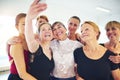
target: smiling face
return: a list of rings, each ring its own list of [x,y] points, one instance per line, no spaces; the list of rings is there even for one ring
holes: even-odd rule
[[[71,18],[68,23],[68,29],[69,33],[74,34],[78,28],[80,23],[78,19],[74,18]]]
[[[66,39],[67,35],[66,34],[66,29],[64,25],[62,23],[56,22],[57,23],[53,24],[53,29],[52,27],[54,38],[58,40],[62,40]]]
[[[99,29],[97,25],[95,23],[91,22],[84,22],[86,23],[82,24],[81,29],[81,37],[82,41],[87,42],[85,41],[90,41],[97,40],[99,35]]]
[[[120,36],[120,23],[115,21],[111,21],[113,22],[109,22],[106,26],[106,34],[109,40],[112,41],[118,40],[119,42]]]
[[[95,39],[95,32],[92,26],[88,24],[83,24],[81,28],[81,38],[83,41],[92,40],[94,37]]]
[[[39,36],[42,42],[43,41],[51,41],[53,39],[53,35],[51,27],[51,25],[47,23],[44,23],[40,26],[39,31]]]

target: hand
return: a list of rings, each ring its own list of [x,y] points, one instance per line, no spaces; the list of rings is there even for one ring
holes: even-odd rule
[[[85,42],[82,41],[81,36],[79,33],[76,33],[76,37],[79,41],[81,43],[84,45],[85,45]]]
[[[46,10],[47,6],[47,4],[45,3],[39,3],[39,0],[34,0],[34,1],[29,8],[27,15],[27,17],[28,15],[30,20],[31,20],[37,17],[38,14],[43,11]]]
[[[120,55],[115,55],[117,56],[110,56],[109,58],[111,62],[112,60],[112,62],[117,64],[120,63]]]
[[[11,45],[13,44],[20,43],[22,42],[20,38],[16,36],[15,36],[11,38],[6,42]]]

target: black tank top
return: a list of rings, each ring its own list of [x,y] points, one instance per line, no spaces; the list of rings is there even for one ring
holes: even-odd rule
[[[43,52],[42,47],[39,47],[37,51],[34,53],[30,53],[30,65],[29,63],[30,68],[29,73],[33,76],[39,80],[49,80],[51,70],[52,71],[54,67],[54,61],[52,57],[51,61]]]

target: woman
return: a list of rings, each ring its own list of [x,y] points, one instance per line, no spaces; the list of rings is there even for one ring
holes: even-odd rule
[[[37,17],[36,22],[36,26],[37,30],[35,34],[34,34],[36,41],[37,39],[39,43],[39,35],[37,34],[38,32],[38,28],[41,23],[45,23],[50,21],[48,20],[47,16],[43,15],[41,15]],[[21,42],[21,40],[16,36],[15,36],[11,38],[7,41],[7,44],[15,44]]]
[[[99,39],[100,32],[98,27],[95,23],[90,21],[87,21],[83,23],[81,27],[81,38],[85,43],[85,45],[81,48],[79,48],[74,51],[74,55],[75,61],[77,65],[77,69],[78,75],[82,77],[83,79],[88,80],[110,80],[110,76],[112,71],[112,75],[114,79],[115,80],[120,80],[120,75],[118,65],[113,63],[108,59],[110,55],[114,55],[114,53],[112,53],[112,52],[108,50],[104,47],[100,45],[99,44],[97,41],[98,37]],[[79,80],[79,76],[78,79]]]
[[[26,15],[25,13],[21,13],[17,15],[16,18],[16,23],[15,25],[19,33],[19,35],[17,36],[21,41],[21,43],[17,43],[13,45],[11,45],[13,44],[9,45],[8,49],[8,53],[10,64],[11,62],[10,69],[10,74],[8,78],[8,80],[36,80],[35,78],[28,73],[27,74],[28,66],[28,60],[29,62],[28,53],[28,48],[26,42],[25,35],[24,37],[24,33],[25,19]]]
[[[43,15],[41,15],[37,17],[36,22],[36,27],[38,28],[41,23],[45,23],[50,21],[48,20],[47,16]]]
[[[26,21],[25,30],[25,35],[29,50],[30,51],[32,55],[31,54],[30,67],[30,72],[29,70],[30,74],[31,74],[36,78],[39,80],[49,80],[50,72],[52,71],[54,67],[54,63],[52,55],[52,52],[50,47],[50,43],[53,37],[51,26],[49,23],[44,23],[40,24],[38,29],[40,42],[39,44],[34,37],[34,35],[32,25],[32,21],[39,13],[40,12],[45,10],[47,6],[45,3],[39,3],[39,0],[35,0],[30,7],[27,14],[26,20],[25,23]]]
[[[120,38],[120,22],[116,21],[111,21],[107,23],[105,28],[107,37],[108,37],[109,41],[109,42],[104,43],[104,46],[108,49],[116,54],[116,56],[111,56],[110,59],[114,62],[116,63],[120,63],[120,55],[119,57],[120,53],[120,40],[119,42]],[[120,68],[120,64],[119,64],[119,68]],[[115,58],[115,59],[114,60],[114,58]]]
[[[35,36],[34,34],[36,41],[37,39],[39,43],[39,35],[37,33],[38,33],[38,29],[40,24],[49,22],[48,18],[46,17],[48,16],[43,15],[39,15],[41,16],[38,16],[36,20],[36,25],[37,29]]]
[[[77,48],[82,46],[82,44],[81,44],[77,41],[70,40],[67,36],[67,32],[66,34],[67,29],[65,28],[64,24],[58,21],[56,22],[54,22],[52,26],[53,33],[54,37],[54,39],[51,44],[51,46],[53,53],[53,57],[55,62],[55,66],[53,71],[52,73],[53,77],[52,75],[52,80],[76,80],[75,77],[76,73],[75,75],[74,66],[75,68],[74,64],[75,66],[74,60],[73,51]]]
[[[108,37],[108,39],[110,40],[102,45],[111,51],[115,53],[114,54],[117,56],[110,56],[109,59],[115,63],[119,64],[119,70],[120,68],[120,40],[119,42],[120,38],[120,23],[117,21],[111,21],[107,23],[105,28],[107,37]],[[111,77],[111,79],[112,79],[112,78]]]
[[[68,38],[71,40],[75,40],[80,41],[78,40],[80,36],[77,32],[76,34],[76,32],[79,27],[80,22],[81,22],[80,18],[76,16],[74,16],[70,17],[70,19],[68,21]]]

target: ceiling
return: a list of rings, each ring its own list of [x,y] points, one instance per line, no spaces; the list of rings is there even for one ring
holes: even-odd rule
[[[109,21],[111,20],[115,20],[120,21],[120,0],[46,0],[46,2],[48,5],[48,9],[40,14],[44,14],[48,16],[50,23],[53,23],[55,21],[62,21],[66,26],[67,24],[67,22],[70,17],[74,15],[79,16],[82,22],[86,20],[90,20],[95,22],[102,28],[104,28],[105,24]],[[34,0],[0,0],[0,16],[13,16],[15,17],[18,13],[23,12],[27,12],[28,8],[33,1]],[[108,10],[110,11],[108,12],[107,12],[95,9],[98,7],[103,8],[104,8]]]
[[[103,40],[104,32],[105,34],[104,28],[105,24],[109,21],[111,20],[115,20],[120,21],[120,0],[46,0],[46,2],[48,6],[47,10],[39,14],[44,14],[48,16],[50,23],[53,23],[55,21],[59,21],[63,22],[67,27],[67,22],[70,17],[75,15],[80,17],[81,21],[82,21],[81,23],[86,20],[90,20],[95,22],[100,26],[102,33],[101,41]],[[34,0],[0,0],[0,16],[7,16],[15,17],[18,13],[23,12],[27,12],[28,8],[33,1]],[[13,22],[7,17],[4,18],[4,20],[0,17],[0,28],[2,31],[1,24],[1,23],[5,23],[5,24],[7,23],[9,25],[7,21],[7,18],[10,23]],[[95,9],[98,7],[103,8],[104,8],[108,10],[110,11],[108,12],[107,12]],[[104,40],[106,39],[105,37]],[[7,25],[6,27],[8,27]]]
[[[120,0],[46,0],[46,2],[48,5],[48,7],[46,11],[40,14],[43,14],[47,15],[50,21],[53,22],[57,20],[61,20],[65,22],[67,22],[67,21],[71,16],[75,15],[79,16],[82,21],[87,20],[91,20],[95,22],[100,25],[102,25],[104,23],[105,26],[105,22],[109,21],[110,20],[116,20],[120,21]],[[4,15],[11,16],[15,16],[20,12],[27,12],[29,6],[33,0],[0,0],[0,16],[6,16]],[[96,7],[99,7],[104,8],[110,10],[110,12],[106,12],[102,11],[96,9]]]

